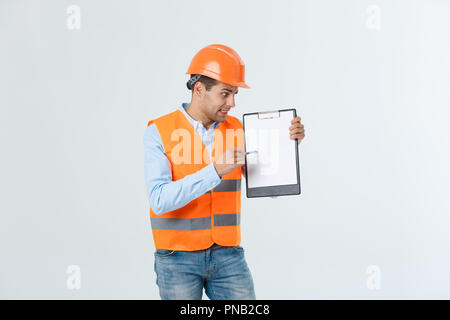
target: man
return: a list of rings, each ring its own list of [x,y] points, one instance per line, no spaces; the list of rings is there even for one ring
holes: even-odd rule
[[[156,249],[154,266],[161,299],[202,299],[203,288],[210,299],[255,299],[253,280],[244,256],[244,250],[240,245],[240,198],[242,166],[244,162],[243,129],[241,122],[227,113],[235,106],[235,97],[239,88],[250,88],[245,82],[245,66],[238,54],[227,46],[216,44],[201,49],[192,60],[187,73],[192,75],[186,86],[192,91],[191,102],[182,104],[179,108],[172,112],[149,122],[144,136],[145,156],[145,174],[149,200],[152,231]],[[301,120],[297,116],[289,129],[290,138],[301,141],[305,135]]]

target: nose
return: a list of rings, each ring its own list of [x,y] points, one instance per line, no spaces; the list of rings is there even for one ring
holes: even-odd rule
[[[235,106],[235,99],[233,94],[230,94],[228,97],[227,102],[226,100],[227,104],[227,107],[231,108]]]

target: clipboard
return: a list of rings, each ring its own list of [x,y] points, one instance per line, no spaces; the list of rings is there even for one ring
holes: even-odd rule
[[[292,119],[296,117],[296,109],[283,109],[273,111],[249,113],[243,114],[244,140],[245,149],[246,183],[246,192],[248,198],[281,196],[292,195],[299,195],[301,192],[298,147],[298,141],[289,138],[289,128]]]

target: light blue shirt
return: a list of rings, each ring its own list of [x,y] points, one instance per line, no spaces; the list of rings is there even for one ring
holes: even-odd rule
[[[176,181],[172,181],[171,165],[164,151],[164,147],[159,133],[154,122],[146,128],[143,139],[145,152],[145,178],[149,203],[156,215],[158,215],[181,208],[200,196],[217,186],[222,180],[215,169],[212,162],[207,166],[196,172],[181,179]],[[185,109],[190,105],[187,103],[183,103],[179,108],[193,126],[201,138],[211,157],[214,134],[215,129],[220,123],[215,121],[207,130],[200,121],[192,119]]]

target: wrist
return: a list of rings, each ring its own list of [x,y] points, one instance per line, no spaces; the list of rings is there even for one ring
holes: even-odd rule
[[[216,172],[220,179],[221,178],[222,178],[221,174],[219,174],[219,172],[216,167],[215,163],[213,163],[213,166]]]

